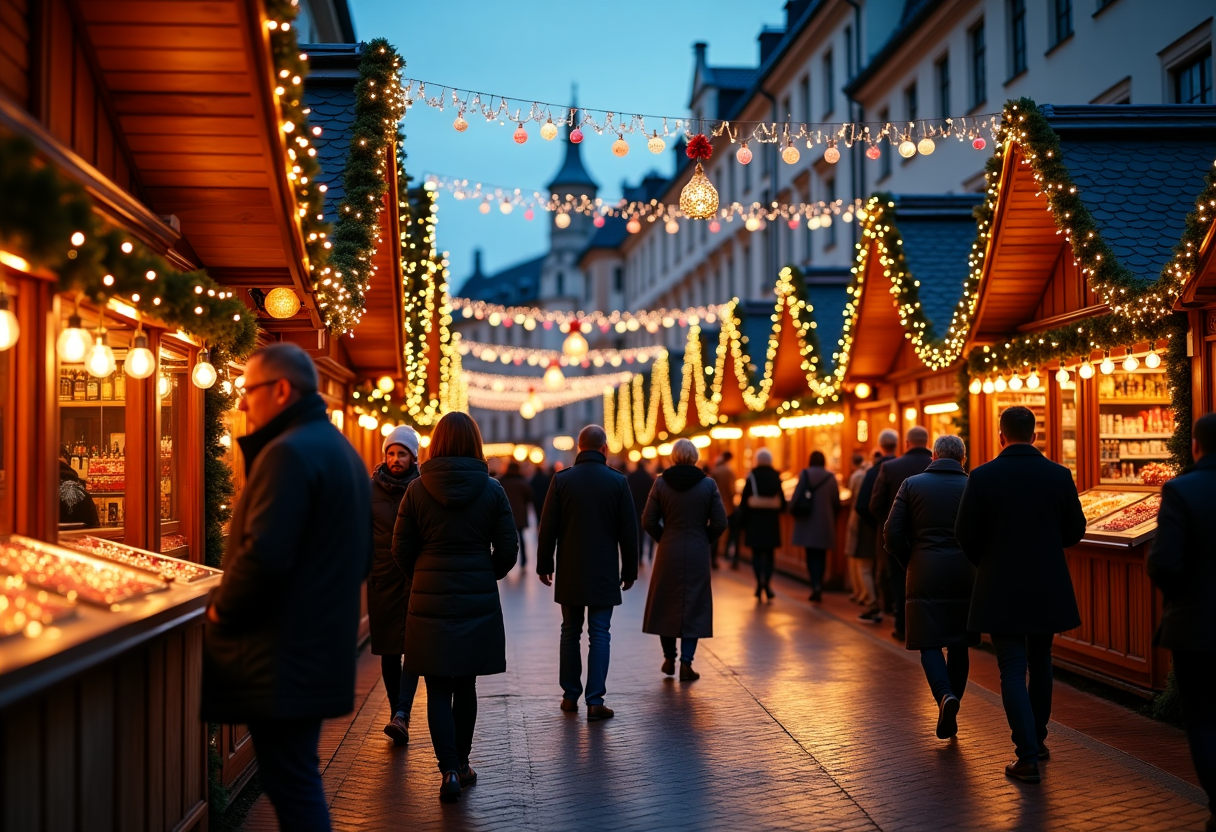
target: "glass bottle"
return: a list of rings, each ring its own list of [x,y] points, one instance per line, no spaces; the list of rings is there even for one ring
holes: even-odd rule
[[[114,398],[114,373],[102,379],[101,384],[101,400],[106,401],[112,401]]]
[[[73,371],[73,388],[72,399],[75,401],[82,401],[86,400],[86,392],[85,373],[82,371]]]
[[[90,374],[87,378],[86,385],[86,399],[89,401],[96,401],[100,400],[100,387],[99,380]]]
[[[114,379],[114,399],[117,401],[125,401],[125,372],[122,363],[118,363]]]

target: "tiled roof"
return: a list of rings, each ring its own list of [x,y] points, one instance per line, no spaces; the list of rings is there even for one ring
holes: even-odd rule
[[[343,177],[355,113],[355,87],[359,57],[359,44],[344,45],[312,45],[309,52],[312,71],[306,81],[304,99],[306,107],[310,107],[309,125],[322,128],[322,134],[313,140],[321,170],[318,182],[326,185],[325,218],[331,222],[337,219],[337,208],[344,196]]]
[[[458,291],[459,296],[492,303],[507,305],[517,305],[535,302],[539,294],[542,267],[547,255],[541,255],[535,258],[516,264],[492,275],[475,274],[466,279]]]

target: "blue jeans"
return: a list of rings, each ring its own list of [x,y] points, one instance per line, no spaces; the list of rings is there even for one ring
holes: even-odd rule
[[[610,626],[613,606],[585,606],[562,604],[562,619],[559,655],[559,680],[566,699],[576,702],[584,690],[582,683],[581,640],[584,618],[586,614],[589,645],[587,681],[585,691],[585,701],[588,706],[603,705],[610,654]]]
[[[1051,659],[1052,635],[1026,635],[990,634],[996,651],[1001,683],[1002,700],[1019,760],[1037,762],[1039,750],[1045,739],[1051,710],[1053,678]]]
[[[921,649],[921,663],[935,700],[939,705],[945,696],[952,695],[960,701],[966,688],[969,671],[969,655],[967,645],[945,648],[947,656],[943,656],[943,648]]]
[[[698,642],[698,638],[680,638],[680,662],[692,664]],[[675,659],[677,655],[675,637],[660,636],[661,645],[665,658]]]
[[[1216,651],[1188,651],[1172,650],[1175,677],[1181,697],[1185,726],[1194,766],[1201,785],[1209,798],[1209,809],[1216,811]]]
[[[405,670],[402,655],[381,655],[382,675],[387,696],[394,716],[402,716],[408,723],[419,680],[419,675],[409,673]]]
[[[275,809],[281,829],[305,832],[329,832],[331,824],[319,769],[318,747],[321,719],[271,720],[251,721],[248,726],[256,752],[260,783]]]

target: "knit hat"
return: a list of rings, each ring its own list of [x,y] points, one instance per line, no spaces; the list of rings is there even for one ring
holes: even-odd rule
[[[404,446],[417,459],[419,452],[419,436],[410,426],[401,425],[394,428],[384,439],[382,446],[382,452],[386,453],[389,446],[396,444]]]

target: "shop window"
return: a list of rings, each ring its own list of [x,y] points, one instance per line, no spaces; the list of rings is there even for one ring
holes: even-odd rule
[[[1071,378],[1060,386],[1059,392],[1061,404],[1060,425],[1061,447],[1060,463],[1069,469],[1075,482],[1077,478],[1077,458],[1078,404],[1076,383],[1075,378]]]
[[[180,521],[182,516],[180,508],[182,498],[180,485],[183,481],[181,463],[186,431],[186,398],[189,382],[189,356],[184,352],[162,344],[159,357],[160,365],[157,380],[157,391],[160,412],[159,421],[157,511],[162,524],[162,534],[175,534],[178,530],[173,521]]]
[[[1046,392],[1030,392],[1023,390],[1018,392],[1008,391],[990,396],[992,404],[990,437],[992,437],[992,445],[990,449],[990,457],[995,458],[1001,451],[999,443],[999,417],[1002,412],[1011,406],[1025,406],[1034,413],[1036,420],[1035,446],[1046,455],[1047,449]]]
[[[972,110],[986,103],[987,98],[986,83],[986,47],[984,23],[982,19],[968,31],[968,38],[971,75],[970,106]]]
[[[1026,13],[1026,5],[1025,0],[1007,0],[1009,49],[1009,72],[1008,76],[1011,80],[1027,70]]]
[[[949,55],[945,54],[934,64],[937,93],[937,102],[938,118],[945,119],[951,117],[951,103],[950,72]]]
[[[1174,431],[1174,418],[1165,370],[1140,367],[1133,371],[1120,371],[1097,377],[1099,405],[1100,478],[1101,484],[1139,484],[1144,465],[1168,462],[1170,455],[1167,444]]]

